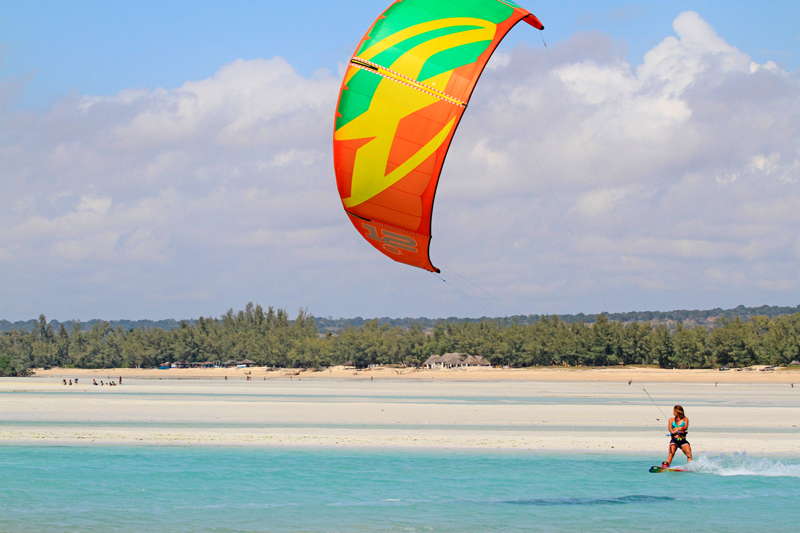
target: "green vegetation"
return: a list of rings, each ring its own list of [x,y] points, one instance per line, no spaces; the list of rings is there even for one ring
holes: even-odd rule
[[[721,318],[733,319],[737,317],[744,319],[755,317],[776,317],[800,312],[800,306],[792,307],[769,306],[747,307],[741,305],[733,309],[689,310],[634,312],[603,314],[610,320],[626,323],[635,322],[663,322],[673,331],[680,321],[685,326],[703,325],[713,328]],[[198,323],[196,319],[179,320],[169,319],[155,321],[151,320],[124,320],[106,321],[98,319],[85,321],[70,321],[60,322],[53,320],[48,323],[57,331],[62,324],[69,332],[78,324],[82,331],[89,332],[98,324],[106,324],[114,329],[120,327],[125,330],[134,329],[150,329],[155,328],[169,331],[180,328],[183,323],[194,326]],[[406,329],[416,324],[427,330],[442,322],[515,322],[525,325],[534,323],[545,316],[539,315],[516,315],[507,317],[460,318],[456,317],[432,319],[424,317],[412,318],[395,318],[383,317],[375,319],[381,326],[387,324],[392,327],[400,326]],[[370,320],[359,317],[347,319],[327,317],[313,317],[320,332],[338,333],[348,327],[359,328]],[[0,332],[9,332],[14,330],[29,331],[39,327],[38,320],[11,322],[0,319]],[[554,315],[568,324],[577,323],[593,324],[600,315],[579,313],[574,315]]]
[[[371,319],[320,334],[317,320],[304,309],[291,321],[286,311],[250,304],[236,314],[231,310],[218,319],[208,318],[179,322],[175,329],[112,327],[109,322],[95,321],[87,332],[78,321],[68,329],[63,322],[57,329],[41,315],[32,328],[0,333],[0,375],[24,375],[28,368],[58,366],[89,368],[152,367],[164,362],[184,361],[195,362],[251,359],[260,365],[309,368],[349,362],[361,367],[373,364],[395,364],[418,365],[431,354],[457,352],[484,355],[492,364],[516,367],[559,365],[603,366],[625,364],[643,364],[682,368],[709,368],[722,365],[741,367],[756,364],[786,364],[800,357],[800,313],[715,319],[713,327],[678,322],[671,326],[664,322],[617,321],[603,314],[595,316],[592,324],[581,321],[568,322],[556,316],[544,316],[529,320],[503,319],[438,321],[429,328],[414,320],[405,327]]]

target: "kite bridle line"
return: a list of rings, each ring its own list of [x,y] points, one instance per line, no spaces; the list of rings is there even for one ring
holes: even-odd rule
[[[436,272],[430,272],[435,276],[450,287],[458,292],[468,299],[470,300],[484,309],[491,315],[495,313],[494,312],[482,304],[465,293],[453,285],[449,283]]]
[[[449,271],[455,274],[460,278],[499,302],[503,305],[514,311],[518,315],[522,315],[524,314],[509,304],[499,298],[493,294],[479,286],[457,272],[451,267],[445,264],[437,258],[435,262],[442,265]]]
[[[547,45],[542,31],[540,35],[552,67],[553,72],[557,79],[563,95],[567,104],[571,117],[575,125],[598,185],[600,189],[609,214],[615,228],[618,239],[622,247],[625,257],[645,310],[649,314],[650,312],[640,285],[628,251],[623,238],[600,176],[587,145],[580,126],[571,104],[562,79],[559,74],[552,56]],[[675,387],[669,375],[667,376],[675,393]]]
[[[570,225],[563,209],[559,202],[538,158],[531,142],[501,81],[493,65],[490,60],[486,65],[490,67],[520,130],[529,148],[531,154],[548,189],[549,193],[555,204],[578,252],[589,276],[602,303],[604,309],[608,310],[608,306],[584,254]],[[451,268],[448,269],[466,281],[480,290],[521,315],[519,311],[487,291],[456,272]],[[453,285],[437,275],[437,277],[466,297],[491,313],[489,309],[464,293]]]
[[[661,413],[664,418],[668,421],[669,421],[669,416],[665,415],[663,411],[658,405],[652,398],[648,392],[647,392],[645,387],[643,385],[642,389],[651,401],[657,408]]]
[[[663,435],[663,429],[654,426],[654,424],[638,410],[635,406],[631,404],[627,404],[636,414],[646,422],[648,427],[657,431]],[[609,392],[609,389],[605,387],[599,379],[593,380],[593,382],[599,386],[599,387]],[[655,407],[658,407],[657,403]],[[663,410],[662,413],[663,416]]]
[[[529,148],[531,154],[536,164],[552,198],[570,234],[572,240],[581,257],[582,261],[604,307],[607,311],[608,307],[584,254],[578,242],[574,232],[556,196],[530,140],[519,118],[513,105],[510,100],[504,87],[492,64],[488,63],[515,119],[516,122]]]
[[[612,220],[619,240],[625,254],[630,271],[633,277],[646,311],[649,313],[649,309],[646,302],[640,285],[622,236],[617,222],[609,201],[603,184],[590,153],[581,129],[570,102],[562,80],[558,72],[551,54],[545,40],[542,32],[539,33],[552,66],[553,72],[557,78],[574,123],[578,132],[596,179],[599,187],[602,193],[605,204]]]

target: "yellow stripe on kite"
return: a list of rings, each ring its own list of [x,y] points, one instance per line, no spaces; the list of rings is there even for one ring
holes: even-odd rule
[[[350,208],[358,205],[366,201],[394,184],[407,175],[429,157],[442,145],[452,129],[455,122],[455,116],[440,132],[415,154],[383,178],[380,187],[362,187],[358,194],[353,194],[348,198],[343,200],[344,206]]]

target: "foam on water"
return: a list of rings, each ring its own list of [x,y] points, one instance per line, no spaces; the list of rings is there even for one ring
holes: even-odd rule
[[[684,468],[693,472],[726,476],[754,476],[777,477],[791,477],[800,478],[800,464],[785,464],[778,460],[766,458],[749,458],[745,452],[740,453],[736,452],[729,456],[725,454],[715,457],[709,457],[704,453]]]

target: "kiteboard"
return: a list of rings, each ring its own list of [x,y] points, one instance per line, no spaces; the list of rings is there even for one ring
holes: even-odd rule
[[[677,468],[664,467],[660,466],[652,466],[649,470],[650,473],[674,472],[689,472],[689,470]]]

